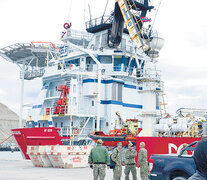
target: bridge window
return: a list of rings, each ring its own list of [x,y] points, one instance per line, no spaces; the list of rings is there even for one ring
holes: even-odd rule
[[[96,35],[95,42],[95,49],[97,49],[99,47],[100,43],[100,35],[98,35],[97,37]]]
[[[121,48],[122,50],[126,50],[126,39],[122,39],[121,44]]]
[[[77,98],[75,97],[73,97],[73,105],[77,105]]]
[[[99,57],[100,59],[101,64],[112,64],[112,56],[101,56]]]
[[[93,71],[93,64],[95,64],[95,63],[91,57],[87,57],[86,60],[86,70],[89,71]]]
[[[122,71],[126,72],[126,69],[129,63],[129,60],[130,58],[126,56],[127,57],[123,56],[114,56],[114,71]]]
[[[102,35],[101,47],[103,47],[103,48],[107,46],[107,38],[108,34],[106,33]]]
[[[73,88],[73,93],[76,93],[76,85],[74,83]]]

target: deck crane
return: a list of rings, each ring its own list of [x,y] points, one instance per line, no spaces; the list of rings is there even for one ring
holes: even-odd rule
[[[148,0],[118,0],[115,4],[114,15],[111,34],[109,41],[109,45],[116,47],[120,44],[122,38],[122,34],[124,26],[124,22],[125,23],[128,30],[130,36],[135,45],[138,49],[142,49],[145,53],[146,54],[151,50],[149,46],[149,42],[153,39],[151,37],[151,33],[150,29],[149,32],[145,31],[144,33],[143,28],[143,22],[146,22],[151,20],[147,18],[146,17],[147,11],[151,11],[154,7],[153,6],[149,6],[148,1]]]

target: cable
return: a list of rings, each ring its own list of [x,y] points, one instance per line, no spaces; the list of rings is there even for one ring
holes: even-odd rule
[[[153,23],[152,24],[151,28],[152,30],[156,19],[156,18],[158,11],[162,2],[162,0],[160,0],[160,2],[158,6],[157,10],[155,14]]]
[[[9,137],[5,139],[1,142],[0,143],[1,144],[2,144],[6,141],[11,137],[14,135],[10,135]]]

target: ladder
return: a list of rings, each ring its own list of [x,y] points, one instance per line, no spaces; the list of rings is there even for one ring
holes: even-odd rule
[[[167,115],[168,115],[167,110],[166,112],[166,107],[167,103],[165,101],[165,97],[163,96],[167,95],[163,92],[161,94],[161,99],[159,104],[160,108],[160,113],[162,118]]]
[[[123,17],[131,38],[135,44],[138,49],[142,48],[145,52],[146,50],[147,52],[148,48],[147,44],[150,40],[149,36],[146,34],[144,34],[142,30],[143,22],[137,7],[135,4],[134,0],[117,0],[118,3]]]

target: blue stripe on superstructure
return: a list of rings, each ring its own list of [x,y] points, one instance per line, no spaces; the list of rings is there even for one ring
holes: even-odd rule
[[[124,85],[124,82],[123,81],[115,80],[101,80],[101,83],[105,84],[109,84],[114,82],[123,83]],[[92,83],[96,82],[97,84],[98,80],[99,79],[85,79],[84,78],[83,83]]]
[[[107,100],[101,100],[101,104],[107,104],[122,105],[124,107],[136,108],[141,109],[142,109],[142,105],[138,105],[134,104],[124,103],[121,101]]]
[[[119,105],[123,105],[123,102],[119,101],[111,100],[101,100],[101,104],[112,104]]]
[[[101,83],[105,84],[109,84],[114,82],[123,83],[125,88],[137,89],[136,88],[136,86],[134,85],[126,84],[125,85],[123,81],[113,80],[101,80]],[[95,83],[93,82],[97,83],[99,81],[96,79],[85,79],[84,78],[83,83]],[[142,87],[138,87],[139,91],[140,90],[144,89]]]
[[[156,110],[159,110],[160,109],[159,106],[156,106]]]
[[[142,109],[142,105],[138,105],[134,104],[123,103],[123,106],[126,107],[135,108]]]
[[[36,105],[31,107],[33,108],[31,109],[42,108],[42,105]]]
[[[124,87],[134,89],[136,89],[136,86],[127,84],[124,84]]]
[[[99,81],[96,79],[84,79],[83,82],[84,83],[97,82]]]

